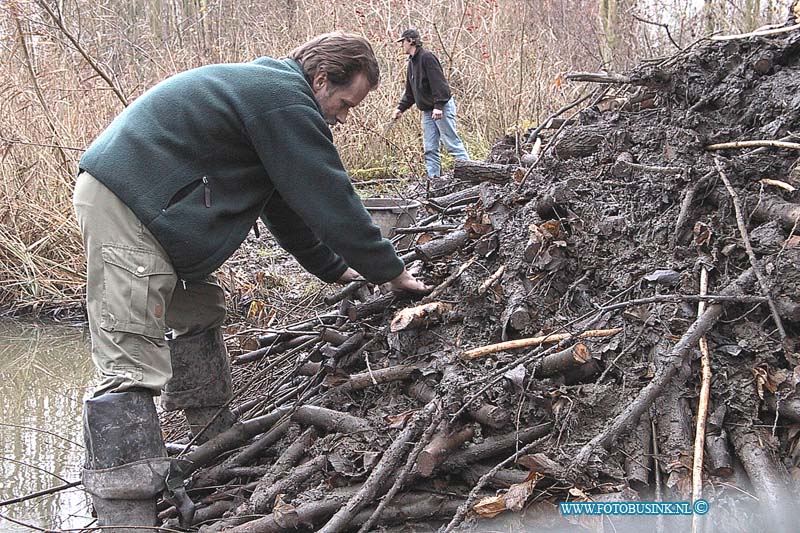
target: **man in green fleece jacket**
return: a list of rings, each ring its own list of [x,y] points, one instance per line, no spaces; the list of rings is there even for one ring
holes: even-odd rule
[[[383,239],[349,181],[333,141],[329,126],[346,120],[349,110],[358,105],[379,82],[379,70],[372,48],[364,38],[352,34],[334,33],[319,36],[292,51],[287,59],[260,58],[251,63],[211,65],[184,72],[160,82],[128,106],[92,144],[82,158],[73,202],[87,254],[87,305],[94,361],[105,379],[83,410],[87,457],[82,483],[93,496],[100,526],[156,526],[155,499],[175,465],[166,456],[152,397],[162,393],[162,407],[182,411],[199,442],[229,428],[234,419],[226,404],[232,397],[230,371],[220,328],[225,316],[223,291],[210,274],[236,251],[260,216],[279,243],[310,272],[326,282],[349,282],[361,275],[374,284],[388,283],[394,291],[426,292],[427,287],[408,273],[389,241]],[[183,499],[184,520],[192,507]],[[106,531],[127,532],[125,527],[112,527]],[[166,328],[171,328],[171,339],[165,339]]]

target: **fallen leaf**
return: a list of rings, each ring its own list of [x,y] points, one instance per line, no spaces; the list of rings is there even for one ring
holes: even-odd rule
[[[508,490],[503,496],[506,508],[512,511],[519,511],[523,509],[528,498],[532,493],[538,481],[543,476],[539,476],[521,483],[511,485]]]
[[[411,410],[395,415],[389,415],[384,418],[389,424],[389,429],[402,429],[405,425],[408,420],[418,410]]]
[[[506,510],[507,510],[505,501],[502,496],[494,496],[492,497],[487,497],[482,499],[473,506],[473,511],[481,517],[486,518],[491,518],[496,516]]]

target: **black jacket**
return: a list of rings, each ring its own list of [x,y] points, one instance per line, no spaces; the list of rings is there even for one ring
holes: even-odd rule
[[[414,55],[409,57],[407,68],[405,92],[398,105],[399,111],[405,111],[414,104],[422,111],[429,111],[433,109],[441,110],[451,97],[451,91],[438,58],[431,52],[423,48],[419,47]]]

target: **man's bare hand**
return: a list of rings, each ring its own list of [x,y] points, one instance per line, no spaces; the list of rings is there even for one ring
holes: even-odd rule
[[[348,267],[347,269],[336,282],[336,283],[344,285],[354,281],[363,281],[364,279],[360,274],[351,268]]]
[[[395,293],[404,293],[402,292],[417,294],[428,294],[433,288],[418,280],[406,270],[404,269],[402,273],[390,281],[386,284],[391,291]]]
[[[399,109],[395,109],[393,112],[392,116],[392,120],[397,120],[402,116],[403,112]]]
[[[438,120],[442,118],[443,116],[443,111],[439,109],[433,109],[432,112],[432,119],[434,120]]]

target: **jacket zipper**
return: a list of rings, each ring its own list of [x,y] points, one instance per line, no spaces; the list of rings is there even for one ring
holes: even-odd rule
[[[204,201],[206,209],[211,207],[211,191],[207,177],[203,176],[202,180],[204,188]]]

